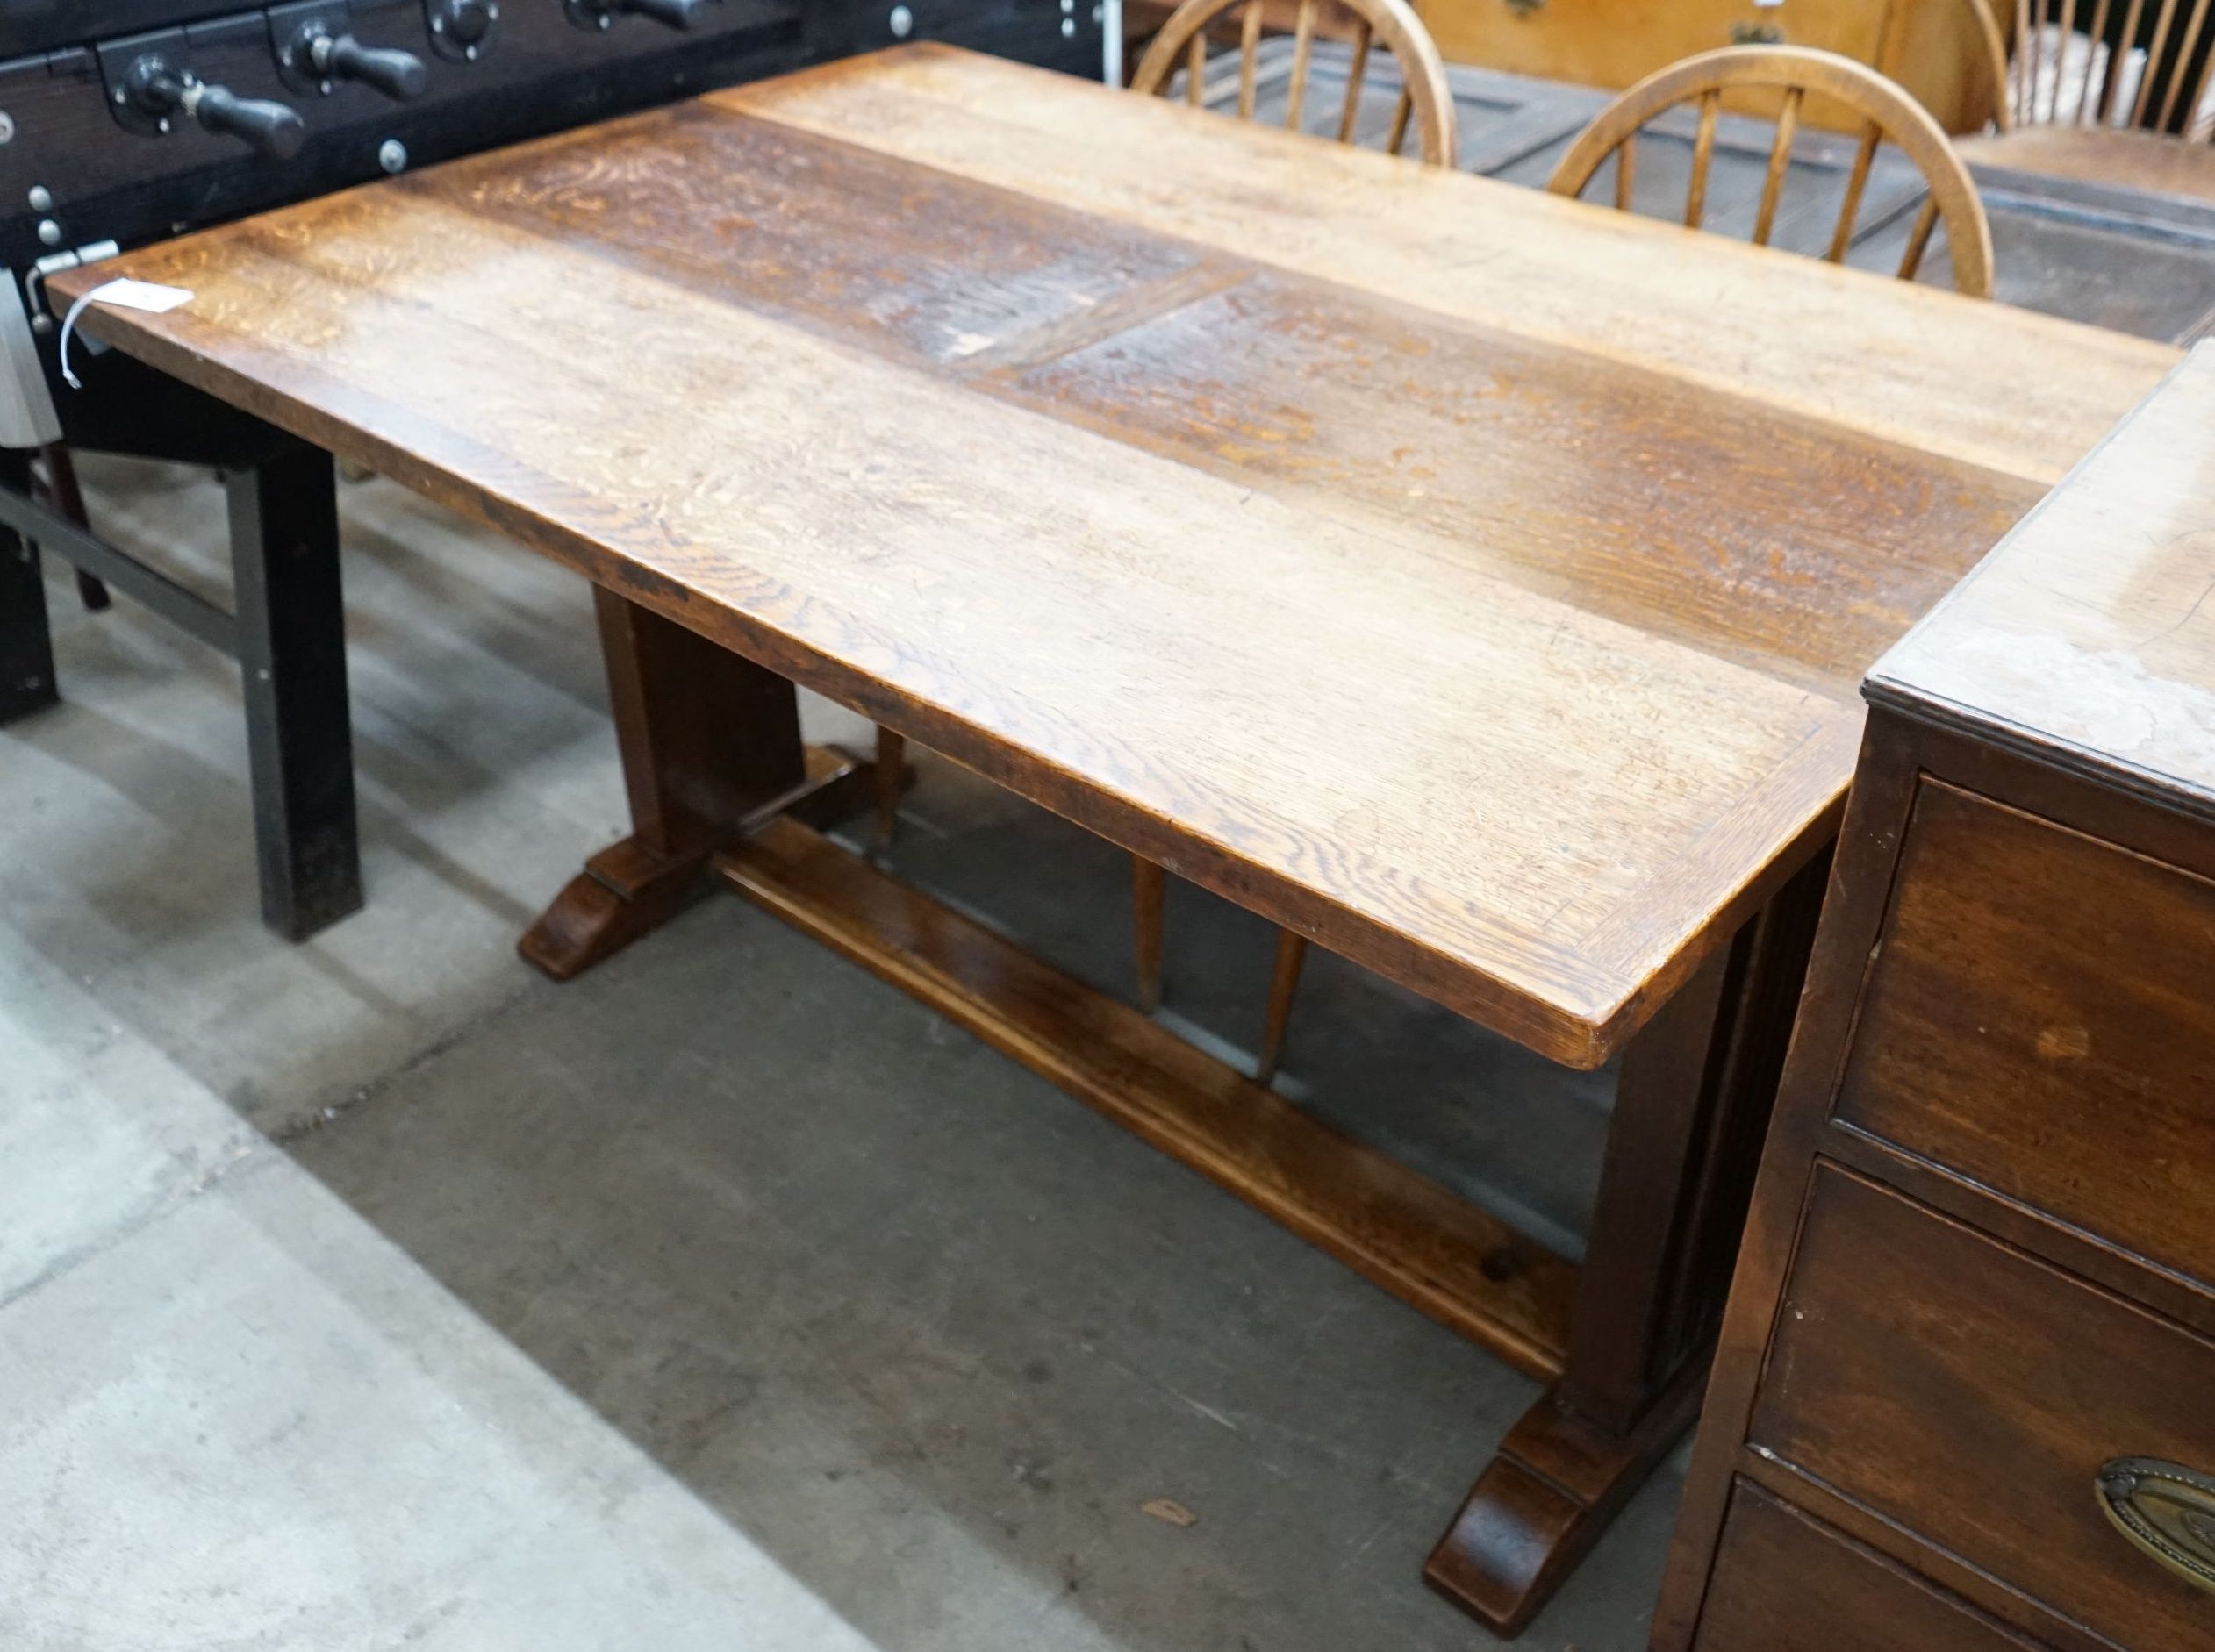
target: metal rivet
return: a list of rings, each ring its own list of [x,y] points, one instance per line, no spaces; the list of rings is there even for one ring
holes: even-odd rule
[[[1076,25],[1073,18],[1065,18],[1061,22],[1061,32],[1064,38],[1072,38],[1076,32]]]
[[[0,111],[0,145],[4,145],[11,141],[16,133],[16,124],[11,116],[4,111]]]
[[[389,175],[396,175],[405,169],[409,161],[408,151],[404,144],[397,139],[387,139],[378,147],[377,159],[381,168]]]
[[[45,185],[33,185],[28,192],[27,199],[30,208],[35,211],[44,212],[51,209],[54,204],[51,191]]]
[[[38,226],[37,233],[41,243],[49,247],[59,247],[63,238],[63,232],[58,223],[50,218],[42,220]]]
[[[913,32],[914,17],[910,8],[903,4],[893,7],[888,16],[888,26],[894,38],[906,39]]]

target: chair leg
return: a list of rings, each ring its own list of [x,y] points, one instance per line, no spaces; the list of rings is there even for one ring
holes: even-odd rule
[[[1256,1079],[1265,1085],[1272,1083],[1278,1070],[1286,1040],[1293,1005],[1308,945],[1306,939],[1282,929],[1279,933],[1263,1041],[1256,1069]]]
[[[1162,994],[1165,870],[1159,865],[1135,854],[1132,859],[1135,942],[1139,1006],[1150,1014],[1159,1006]]]
[[[875,766],[875,844],[879,852],[890,851],[898,831],[898,812],[901,794],[906,737],[880,726],[877,732]]]

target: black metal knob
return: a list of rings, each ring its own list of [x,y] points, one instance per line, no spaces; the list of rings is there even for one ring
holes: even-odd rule
[[[427,82],[427,73],[422,59],[400,49],[364,47],[353,35],[323,36],[311,47],[312,60],[319,69],[333,78],[360,82],[397,101],[409,101],[422,96]]]
[[[182,100],[183,107],[208,132],[237,137],[267,157],[286,161],[298,154],[307,138],[307,125],[297,112],[287,105],[272,101],[238,97],[225,88],[193,82]]]
[[[490,47],[501,11],[497,0],[426,0],[427,18],[434,48],[442,57],[458,61],[473,61]]]
[[[711,0],[565,0],[565,9],[572,23],[581,28],[607,30],[619,14],[640,15],[674,30],[690,31],[704,12]]]

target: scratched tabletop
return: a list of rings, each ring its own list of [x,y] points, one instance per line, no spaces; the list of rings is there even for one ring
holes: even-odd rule
[[[1862,676],[2176,361],[2165,347],[946,49],[908,46],[405,175],[150,247],[52,283],[66,297],[120,274],[193,290],[166,316],[99,308],[88,322],[117,347],[444,503],[1544,1053],[1578,1067],[1605,1061],[1831,826],[1854,762]]]

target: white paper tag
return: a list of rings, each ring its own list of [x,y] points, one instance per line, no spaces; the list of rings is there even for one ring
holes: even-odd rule
[[[117,278],[89,290],[75,301],[64,319],[59,343],[59,361],[63,377],[72,389],[82,388],[70,366],[70,344],[76,325],[86,308],[96,302],[154,314],[165,313],[192,300],[192,290],[126,278]]]

